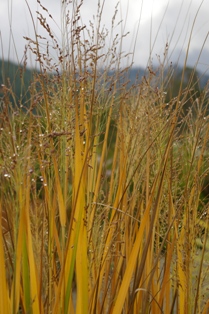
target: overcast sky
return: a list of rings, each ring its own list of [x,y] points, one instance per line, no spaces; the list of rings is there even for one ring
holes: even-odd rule
[[[192,66],[198,62],[198,69],[205,72],[209,69],[209,39],[206,38],[209,31],[209,0],[128,0],[120,0],[117,22],[122,19],[123,23],[115,29],[115,32],[120,32],[121,26],[125,29],[123,33],[130,32],[130,34],[124,38],[122,50],[127,53],[133,51],[134,41],[137,35],[136,46],[134,56],[134,65],[145,67],[149,58],[151,47],[152,53],[153,62],[156,63],[159,55],[162,61],[166,43],[169,46],[168,55],[169,62],[176,63],[178,59],[180,64],[184,62],[190,35],[192,32],[188,62],[188,65]],[[23,55],[26,42],[23,36],[34,38],[34,34],[32,20],[25,0],[0,0],[0,56],[14,61],[21,60]],[[56,22],[51,23],[52,28],[58,39],[61,41],[60,29],[61,21],[61,0],[42,0],[41,2],[48,10]],[[82,23],[89,26],[89,21],[96,12],[98,0],[84,0],[81,12]],[[110,29],[112,17],[114,13],[117,0],[106,0],[104,7],[102,23]],[[31,12],[36,23],[36,10],[42,12],[47,18],[47,13],[42,10],[35,0],[28,0]],[[38,26],[37,34],[46,35],[42,28]],[[138,35],[137,32],[137,26],[140,19],[140,25]],[[192,31],[192,27],[195,20],[195,24]]]

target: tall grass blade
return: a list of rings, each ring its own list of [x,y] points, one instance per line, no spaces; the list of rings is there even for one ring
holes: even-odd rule
[[[0,229],[0,265],[1,263],[0,272],[1,291],[0,294],[0,313],[4,313],[7,314],[11,313],[11,303],[7,281],[6,274],[6,264],[4,251],[3,236],[3,231],[1,227]],[[0,203],[0,220],[2,223],[2,209],[1,200]]]

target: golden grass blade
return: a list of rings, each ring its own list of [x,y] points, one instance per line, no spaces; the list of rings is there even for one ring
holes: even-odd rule
[[[34,256],[32,239],[30,227],[28,225],[27,236],[27,242],[28,258],[29,262],[30,278],[30,285],[31,295],[32,309],[34,313],[42,313],[42,303],[39,299],[38,281],[36,265]]]
[[[20,289],[21,275],[20,277],[21,272],[21,268],[22,250],[23,237],[24,229],[25,229],[24,222],[25,222],[23,213],[22,194],[22,189],[23,188],[19,187],[20,191],[19,192],[19,200],[20,208],[19,206],[20,214],[18,229],[18,232],[17,241],[15,249],[15,253],[14,274],[14,278],[12,284],[12,295],[11,293],[12,308],[13,312],[17,312],[19,307],[20,295]]]
[[[203,271],[203,265],[205,257],[207,241],[208,241],[209,220],[209,217],[207,217],[207,219],[205,223],[205,231],[203,243],[202,251],[201,255],[199,268],[197,282],[197,286],[195,298],[194,307],[197,313],[199,311],[200,313],[201,303],[201,297],[202,281]],[[208,300],[205,305],[202,312],[204,314],[208,313],[209,307],[209,297]]]
[[[59,212],[60,222],[63,229],[66,225],[66,209],[64,203],[63,195],[60,182],[58,166],[57,161],[55,156],[53,154],[53,163],[55,175],[55,183],[57,195],[59,210]]]
[[[87,248],[87,240],[86,227],[83,223],[80,228],[78,244],[76,259],[76,272],[77,292],[76,290],[77,295],[76,304],[76,314],[79,314],[88,313],[88,269]]]
[[[26,233],[25,232],[23,238],[23,242],[22,261],[22,274],[23,286],[23,290],[24,304],[25,310],[28,314],[31,310],[31,297],[30,284],[30,280],[28,280],[30,277],[30,273],[29,269],[27,249],[26,238]]]
[[[176,238],[175,233],[170,231],[167,238],[168,243],[167,243],[166,247],[166,251],[165,262],[164,261],[165,268],[163,276],[163,278],[160,291],[159,302],[160,307],[163,308],[163,304],[166,313],[170,312],[172,293],[172,276],[173,270],[171,269],[172,265],[172,258],[175,253]],[[173,204],[173,200],[170,186],[169,189],[169,199],[170,211],[169,216],[171,217],[175,217],[176,213]],[[172,225],[173,227],[173,224],[171,221]]]
[[[83,119],[82,112],[80,117],[81,121],[80,122],[78,112],[76,106],[76,121],[75,144],[75,171],[74,178],[75,176],[74,193],[74,197],[73,201],[75,205],[75,211],[74,218],[77,224],[76,228],[78,233],[78,240],[76,256],[76,275],[77,291],[76,314],[88,313],[88,273],[87,266],[88,265],[87,258],[87,243],[86,220],[85,205],[86,207],[85,198],[86,174],[86,154],[82,159],[83,149],[82,150],[83,144],[81,143],[82,139],[79,132],[79,126]],[[83,111],[83,115],[85,115],[85,111]]]
[[[131,252],[130,256],[122,282],[117,297],[115,304],[113,308],[113,314],[118,314],[122,312],[123,306],[127,293],[135,268],[137,259],[138,257],[139,250],[143,240],[143,235],[145,228],[146,225],[149,221],[149,213],[150,209],[151,208],[147,207],[144,213],[141,223],[141,225],[136,236],[136,239]]]
[[[6,275],[6,267],[4,251],[3,238],[2,232],[3,232],[2,228],[2,224],[1,224],[2,220],[2,211],[1,200],[0,202],[0,226],[1,226],[0,231],[0,265],[1,263],[0,272],[0,281],[1,285],[0,298],[0,313],[4,313],[7,314],[11,313],[11,302],[9,294],[9,289],[7,284]]]
[[[26,177],[24,182],[25,182],[26,189],[24,192],[24,196],[25,202],[23,212],[24,217],[23,218],[26,235],[26,240],[28,260],[29,265],[30,281],[30,290],[31,294],[30,296],[31,308],[34,314],[35,313],[42,313],[43,309],[42,302],[39,298],[40,295],[38,287],[40,286],[38,280],[37,270],[33,248],[33,243],[31,230],[30,209],[30,194],[31,184],[30,177],[27,175],[28,171],[26,171]],[[31,145],[31,132],[29,132],[28,135],[28,143],[29,147],[27,156],[26,169],[30,169],[31,151],[30,149]],[[27,291],[23,291],[23,293],[26,293],[26,300],[27,298]]]
[[[184,314],[187,306],[186,304],[187,296],[187,288],[186,290],[187,285],[187,281],[185,273],[183,269],[184,265],[182,254],[183,246],[183,242],[179,239],[178,238],[177,245],[177,256],[178,260],[177,265],[177,274],[179,282],[178,289],[179,300],[179,304],[178,308],[179,314]]]

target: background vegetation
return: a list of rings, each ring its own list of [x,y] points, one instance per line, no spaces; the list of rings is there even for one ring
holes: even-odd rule
[[[0,303],[0,313],[205,313],[209,311],[208,276],[208,194],[207,190],[209,125],[208,120],[208,85],[201,89],[195,71],[184,68],[174,90],[169,70],[162,65],[157,69],[147,67],[145,76],[133,84],[128,83],[129,68],[122,69],[120,47],[123,36],[113,38],[111,47],[106,51],[106,33],[101,26],[102,7],[98,4],[98,23],[87,29],[80,21],[80,4],[64,12],[63,42],[60,46],[42,13],[50,14],[44,6],[37,16],[40,24],[49,34],[52,44],[57,50],[58,62],[52,60],[48,49],[43,53],[39,52],[40,39],[35,32],[35,39],[27,39],[29,48],[37,57],[40,70],[30,77],[29,85],[22,78],[20,95],[14,88],[13,81],[8,81],[7,64],[4,64],[3,79],[4,84],[1,88],[0,137],[0,217],[1,221],[0,238],[0,276],[1,280]],[[20,70],[25,79],[28,72]],[[115,16],[111,22],[114,29]]]

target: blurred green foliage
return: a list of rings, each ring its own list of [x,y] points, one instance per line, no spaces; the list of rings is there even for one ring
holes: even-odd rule
[[[17,103],[25,103],[29,97],[29,87],[33,79],[33,74],[34,76],[35,71],[16,64],[11,62],[0,60],[0,95],[2,98],[3,94],[3,86],[5,86],[8,91],[8,95],[11,102],[14,103],[14,99]]]

